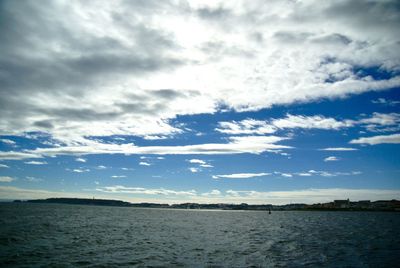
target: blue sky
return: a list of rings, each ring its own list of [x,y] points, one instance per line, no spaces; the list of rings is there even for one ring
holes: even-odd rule
[[[271,203],[276,204],[299,202],[312,203],[344,198],[373,200],[400,198],[400,114],[399,35],[399,17],[397,1],[328,1],[323,4],[312,1],[233,1],[229,3],[196,1],[116,1],[72,2],[52,1],[47,5],[26,1],[2,1],[0,8],[1,15],[0,30],[5,38],[1,45],[0,71],[0,199],[61,197],[88,197],[120,199],[135,202]]]

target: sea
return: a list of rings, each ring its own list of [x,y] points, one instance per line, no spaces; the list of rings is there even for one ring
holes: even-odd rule
[[[274,211],[270,214],[265,211],[239,211],[162,209],[55,204],[0,203],[0,267],[400,267],[400,213],[392,212],[344,212],[322,211]]]

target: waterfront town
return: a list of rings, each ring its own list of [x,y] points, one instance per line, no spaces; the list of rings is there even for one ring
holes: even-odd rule
[[[341,211],[400,211],[400,200],[382,200],[372,201],[368,200],[352,201],[348,199],[340,200],[336,200],[326,203],[309,204],[297,203],[281,205],[263,204],[259,205],[242,203],[243,204],[229,204],[221,203],[211,204],[191,203],[171,204],[149,203],[131,203],[118,200],[95,199],[69,198],[50,198],[46,199],[26,200],[24,201],[14,199],[14,203],[47,203],[64,204],[87,205],[113,206],[124,207],[158,208],[179,209],[209,209],[232,210],[256,210],[260,211],[264,210],[269,211],[282,211],[305,210],[310,211],[314,210]]]

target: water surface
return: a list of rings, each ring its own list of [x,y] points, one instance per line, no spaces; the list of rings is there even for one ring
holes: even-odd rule
[[[400,213],[374,212],[274,212],[270,215],[266,212],[153,209],[47,204],[10,204],[2,203],[0,207],[0,267],[126,267],[167,266],[201,267],[208,266],[243,267],[396,267],[400,254]]]

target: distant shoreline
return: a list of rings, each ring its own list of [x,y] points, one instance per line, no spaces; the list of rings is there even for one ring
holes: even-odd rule
[[[239,210],[262,211],[381,211],[400,212],[400,200],[380,200],[372,202],[368,200],[353,202],[349,200],[334,200],[334,202],[313,204],[312,205],[304,204],[270,205],[272,204],[250,205],[245,203],[239,204],[226,204],[222,203],[214,204],[186,203],[177,204],[143,203],[132,203],[119,200],[99,199],[77,198],[50,198],[46,199],[20,200],[13,200],[12,203],[25,203],[48,204],[64,204],[81,205],[104,206],[124,207],[149,208],[176,209],[195,209],[218,210]]]

